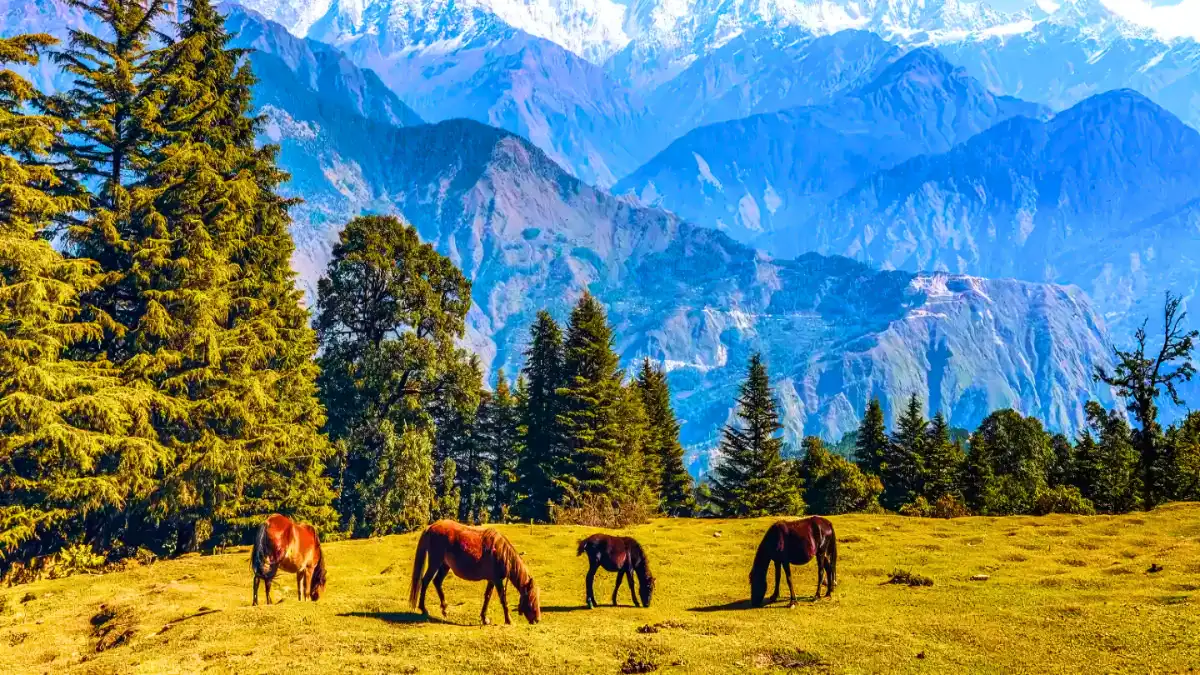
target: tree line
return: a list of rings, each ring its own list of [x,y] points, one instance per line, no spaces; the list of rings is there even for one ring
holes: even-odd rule
[[[871,399],[858,429],[839,442],[840,455],[815,436],[805,438],[799,453],[784,449],[778,412],[761,357],[753,355],[738,401],[739,424],[725,427],[719,450],[719,459],[708,484],[699,487],[701,510],[727,516],[888,511],[920,516],[1003,515],[1061,513],[1118,513],[1153,507],[1167,501],[1200,501],[1200,412],[1192,412],[1165,430],[1158,424],[1156,401],[1163,394],[1182,406],[1176,386],[1195,375],[1190,358],[1197,332],[1185,329],[1180,298],[1167,293],[1160,337],[1152,343],[1144,324],[1135,332],[1133,349],[1113,349],[1115,368],[1096,368],[1095,379],[1114,388],[1138,427],[1132,427],[1126,417],[1091,400],[1085,405],[1086,427],[1074,439],[1047,431],[1039,420],[1007,408],[990,413],[973,432],[952,429],[941,411],[928,420],[915,393],[910,396],[889,433],[880,399]]]

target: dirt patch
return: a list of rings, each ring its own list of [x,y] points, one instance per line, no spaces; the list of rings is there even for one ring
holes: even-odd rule
[[[829,669],[829,664],[818,655],[812,652],[798,649],[788,649],[761,653],[756,655],[753,660],[756,666],[760,668],[779,668],[791,670],[810,669],[825,671]]]
[[[101,605],[98,612],[90,619],[93,627],[92,636],[96,641],[95,652],[103,652],[129,643],[136,635],[137,616],[132,608],[122,606],[106,605]]]
[[[667,620],[653,624],[646,624],[637,628],[637,632],[641,634],[654,634],[667,629],[678,629],[687,627],[683,623],[671,620]]]
[[[1071,567],[1081,568],[1087,566],[1086,562],[1082,560],[1071,558],[1073,559],[1065,559],[1058,561],[1062,564]]]
[[[629,654],[625,662],[621,665],[620,672],[624,675],[629,675],[653,672],[658,670],[658,664],[633,654]]]

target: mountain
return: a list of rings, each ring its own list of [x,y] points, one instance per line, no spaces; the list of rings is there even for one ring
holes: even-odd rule
[[[666,208],[696,223],[721,228],[742,241],[759,243],[775,254],[792,255],[805,250],[806,239],[797,230],[809,217],[867,176],[921,154],[942,152],[992,125],[1016,115],[1041,115],[1047,112],[1034,104],[994,95],[931,48],[918,48],[883,66],[867,84],[827,105],[798,108],[702,127],[685,135],[613,188],[619,193],[633,193],[646,203]]]
[[[902,52],[873,33],[849,30],[830,35],[816,36],[798,27],[777,30],[755,31],[739,35],[714,52],[699,59],[676,77],[654,90],[647,98],[647,107],[658,121],[658,129],[672,140],[697,127],[800,106],[822,105],[866,83],[882,65],[896,59]]]
[[[288,16],[305,35],[340,49],[358,66],[372,70],[423,118],[433,121],[464,117],[509,130],[527,138],[573,174],[592,184],[609,185],[651,156],[643,140],[644,107],[640,99],[611,80],[603,69],[552,41],[525,32],[503,20],[494,7],[472,2],[404,2],[363,4],[354,0],[339,0],[291,5],[262,0],[249,3],[270,18]]]

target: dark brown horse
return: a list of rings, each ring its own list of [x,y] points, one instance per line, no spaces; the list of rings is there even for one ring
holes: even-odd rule
[[[769,602],[775,602],[779,598],[781,566],[786,575],[790,596],[789,608],[796,605],[796,598],[793,586],[790,565],[794,564],[803,565],[816,558],[818,571],[816,599],[820,598],[822,580],[826,585],[826,598],[830,595],[836,582],[837,550],[836,538],[831,522],[824,518],[815,516],[800,520],[778,521],[770,527],[759,545],[750,574],[751,602],[754,607],[762,606],[767,587],[767,571],[771,563],[775,563],[775,591]]]
[[[597,569],[603,567],[607,572],[617,572],[617,581],[612,596],[612,605],[617,606],[617,594],[624,578],[628,577],[631,597],[635,606],[649,607],[655,581],[649,569],[647,557],[639,543],[631,537],[620,537],[603,534],[594,534],[580,541],[578,545],[577,556],[587,553],[589,561],[589,570],[586,577],[587,607],[592,608],[599,604],[595,599],[593,585]],[[633,578],[636,574],[638,581],[638,592],[641,597],[641,606],[634,592]]]
[[[428,586],[433,581],[439,597],[443,616],[447,614],[447,606],[442,587],[443,580],[451,569],[459,578],[470,581],[487,581],[480,622],[488,624],[487,612],[492,590],[496,589],[502,605],[506,624],[511,624],[506,596],[506,584],[510,581],[520,594],[519,611],[532,625],[540,620],[541,614],[538,589],[531,575],[512,544],[496,530],[469,527],[450,520],[440,520],[429,526],[421,535],[414,562],[410,590],[410,605],[419,608],[423,614],[428,615],[424,600]],[[426,558],[430,563],[426,570]]]
[[[316,602],[323,593],[326,583],[326,562],[322,552],[317,532],[311,525],[295,523],[287,517],[276,514],[269,517],[257,532],[251,558],[251,567],[254,575],[253,590],[253,606],[258,604],[259,579],[265,581],[267,605],[271,604],[271,585],[278,570],[297,574],[297,600],[311,599]]]

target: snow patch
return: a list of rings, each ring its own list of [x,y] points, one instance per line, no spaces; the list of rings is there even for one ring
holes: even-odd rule
[[[709,183],[719,190],[723,190],[723,185],[713,174],[707,162],[697,153],[693,151],[693,155],[696,161],[699,172],[700,181],[703,183]]]

